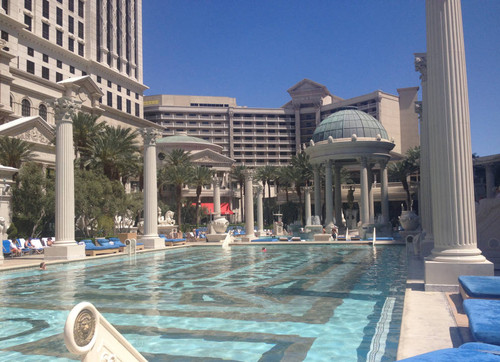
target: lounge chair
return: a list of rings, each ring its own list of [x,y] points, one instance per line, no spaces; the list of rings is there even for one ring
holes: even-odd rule
[[[111,248],[118,248],[119,252],[123,252],[126,246],[126,245],[122,243],[119,239],[117,240],[116,241],[114,237],[113,240],[109,239],[101,238],[97,238],[99,239],[96,239],[97,244],[101,246],[105,246]]]
[[[30,248],[25,245],[26,241],[24,238],[19,238],[14,241],[13,241],[17,247],[21,250],[21,254],[31,254],[35,252],[35,248]]]
[[[466,299],[463,303],[464,309],[469,321],[469,328],[472,335],[477,342],[487,343],[496,345],[500,345],[500,300],[476,299]]]
[[[80,242],[85,244],[85,250],[86,256],[94,256],[103,254],[107,254],[118,253],[119,249],[118,247],[109,248],[109,247],[95,245],[90,239],[85,239]]]
[[[459,276],[458,280],[459,284],[460,292],[464,300],[470,298],[493,299],[500,299],[500,277],[490,276]]]
[[[3,240],[2,247],[4,256],[10,256],[11,258],[15,256],[15,252],[14,251],[11,247],[11,241],[9,240]]]
[[[163,238],[165,241],[165,245],[168,246],[181,245],[186,244],[186,239],[184,238],[168,238],[163,234],[158,235]]]
[[[498,354],[500,350],[496,350],[497,346],[481,343],[467,343],[457,348],[450,348],[438,350],[401,360],[399,361],[424,362],[440,362],[461,361],[490,362],[499,361],[500,357]]]
[[[125,248],[126,246],[119,238],[115,237],[110,237],[106,238],[111,242],[111,241],[115,243],[115,245],[119,245],[120,246],[120,251],[124,251],[121,248]],[[137,242],[136,245],[136,250],[144,250],[144,244],[142,243]]]
[[[33,238],[35,239],[31,239],[31,244],[33,247],[33,249],[36,253],[41,254],[43,253],[44,249],[43,245],[42,244],[40,239]]]

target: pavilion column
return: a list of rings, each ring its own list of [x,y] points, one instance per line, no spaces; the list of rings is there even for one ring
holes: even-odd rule
[[[426,0],[428,95],[429,146],[432,196],[432,210],[434,230],[434,248],[425,263],[425,290],[445,290],[451,288],[456,289],[458,276],[463,274],[476,275],[493,275],[493,264],[487,261],[477,247],[470,132],[468,97],[461,5],[459,0]]]
[[[311,225],[311,202],[310,187],[308,186],[307,185],[304,189],[305,209],[305,225]]]
[[[388,160],[384,159],[384,160],[379,161],[380,168],[381,190],[381,208],[383,220],[383,223],[389,223],[389,206],[388,183],[388,173],[387,166]]]
[[[246,234],[244,239],[250,241],[250,239],[254,237],[254,219],[253,196],[253,172],[248,168],[245,172],[245,222]]]
[[[341,170],[342,166],[339,162],[335,162],[335,177],[334,181],[335,193],[335,217],[336,225],[339,226],[343,226],[342,221],[342,209],[341,176]]]
[[[220,193],[221,179],[216,176],[215,176],[212,181],[213,181],[213,194],[214,214],[214,218],[217,218],[221,216],[221,202]]]
[[[488,199],[495,198],[495,182],[494,169],[494,165],[490,164],[486,164],[488,165],[485,165],[486,187],[486,196]]]
[[[424,240],[433,244],[432,207],[432,197],[430,165],[429,132],[429,104],[427,78],[427,53],[417,53],[415,56],[415,69],[421,73],[420,77],[422,88],[422,101],[420,105],[416,103],[416,110],[420,117],[420,167],[419,214],[423,231],[425,233]]]
[[[367,167],[368,163],[366,157],[362,157],[360,164],[360,184],[361,188],[360,219],[362,225],[369,223],[369,201],[368,178],[368,171]]]
[[[317,165],[317,166],[313,168],[314,182],[314,215],[315,215],[321,218],[321,188],[320,169],[320,165]]]
[[[332,181],[332,164],[330,160],[327,160],[325,167],[325,211],[326,209],[325,218],[325,225],[328,225],[333,222],[333,197],[332,186],[333,188]]]
[[[54,110],[56,129],[56,174],[55,187],[56,191],[55,200],[55,241],[52,247],[44,251],[44,259],[53,260],[59,259],[66,260],[85,258],[85,247],[81,245],[77,245],[75,239],[75,209],[74,186],[74,160],[73,137],[73,115],[77,113],[80,107],[80,102],[76,102],[69,96],[63,96],[52,101],[51,104]]]
[[[255,187],[257,199],[257,231],[259,236],[262,236],[264,233],[264,227],[263,206],[263,186],[259,184]]]
[[[146,249],[156,249],[165,248],[165,243],[163,239],[158,236],[158,223],[157,214],[158,210],[157,201],[157,176],[156,153],[156,138],[160,135],[159,131],[153,128],[145,128],[141,129],[138,129],[143,138],[144,146],[143,156],[144,160],[143,172],[144,176],[144,234],[141,238],[141,241]]]
[[[374,224],[374,195],[373,197],[374,189],[374,176],[373,171],[371,166],[370,166],[367,171],[368,171],[368,194],[369,214],[369,222],[370,224]]]

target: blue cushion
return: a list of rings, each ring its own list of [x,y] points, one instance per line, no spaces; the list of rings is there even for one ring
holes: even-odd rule
[[[475,350],[469,349],[452,348],[448,348],[427,353],[419,355],[406,359],[399,361],[426,362],[447,362],[458,361],[491,362],[498,362],[500,357],[494,354],[481,352]]]
[[[462,345],[458,348],[465,349],[472,349],[477,351],[481,351],[496,352],[500,353],[500,346],[495,345],[486,343],[474,342],[470,342]]]
[[[491,299],[500,298],[500,277],[490,276],[459,276],[458,280],[460,284],[469,296],[476,298]]]
[[[488,343],[498,345],[500,345],[500,300],[474,299],[468,299],[463,302],[464,308],[469,320],[469,328],[475,340],[479,342]]]

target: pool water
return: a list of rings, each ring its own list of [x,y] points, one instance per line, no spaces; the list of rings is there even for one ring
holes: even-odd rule
[[[82,301],[89,301],[150,361],[395,361],[400,328],[406,276],[406,251],[402,246],[321,245],[301,245],[267,245],[267,252],[261,252],[261,246],[234,246],[229,250],[211,246],[186,248],[90,261],[52,265],[45,271],[30,270],[0,273],[0,361],[67,361],[76,359],[65,349],[62,333],[66,317],[73,306]]]

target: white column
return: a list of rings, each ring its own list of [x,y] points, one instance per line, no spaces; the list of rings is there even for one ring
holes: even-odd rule
[[[257,197],[257,227],[258,235],[261,236],[264,234],[264,227],[263,206],[263,189],[262,185],[258,185],[254,188],[256,189]]]
[[[474,274],[493,275],[493,264],[487,261],[477,247],[471,148],[467,82],[461,8],[460,0],[426,0],[427,49],[429,138],[429,144],[432,197],[432,209],[434,230],[434,248],[431,256],[427,258],[425,265],[425,278],[426,290],[454,287],[458,284],[457,277],[462,274]]]
[[[343,226],[342,221],[342,209],[341,176],[341,171],[342,165],[341,167],[340,163],[336,162],[335,165],[335,178],[334,182],[335,192],[335,211],[336,225],[339,226]]]
[[[360,198],[361,196],[360,209],[360,220],[362,225],[369,223],[369,201],[368,180],[367,159],[363,156],[360,163],[360,181],[361,193]]]
[[[332,179],[332,164],[330,160],[326,162],[325,169],[325,221],[325,225],[328,225],[333,222],[333,202]]]
[[[214,218],[216,218],[221,216],[221,208],[220,191],[221,181],[216,175],[213,179],[213,193],[214,213]]]
[[[311,202],[310,187],[308,186],[307,185],[304,189],[305,209],[305,225],[311,225]]]
[[[486,187],[486,196],[488,199],[495,198],[495,182],[494,169],[494,165],[490,164],[486,164],[488,165],[485,165]]]
[[[246,232],[245,239],[250,240],[254,235],[254,219],[253,196],[253,174],[251,170],[245,170],[245,224]]]
[[[389,223],[389,206],[388,183],[388,179],[387,160],[381,160],[379,163],[380,167],[381,189],[381,208],[383,220],[383,223]]]
[[[369,223],[372,224],[374,223],[374,195],[373,197],[374,189],[374,176],[373,171],[371,165],[370,165],[368,169],[368,195],[369,215]]]
[[[56,179],[55,186],[56,190],[55,201],[55,241],[53,246],[44,252],[44,258],[51,260],[58,259],[67,260],[85,258],[85,247],[81,245],[77,245],[75,239],[75,209],[74,186],[74,161],[73,138],[73,123],[72,116],[77,113],[81,103],[75,102],[71,97],[65,96],[54,100],[50,103],[54,110],[56,126]]]
[[[321,165],[317,165],[313,168],[314,182],[314,208],[315,206],[314,214],[319,217],[321,218],[322,211],[321,204],[321,188],[320,169]]]
[[[156,138],[160,136],[160,132],[153,128],[145,128],[139,129],[144,141],[144,149],[143,153],[144,163],[143,169],[144,179],[144,234],[141,238],[145,248],[150,249],[157,249],[166,247],[163,239],[158,237],[158,223],[157,214],[158,210],[157,199],[157,176],[156,153]]]

